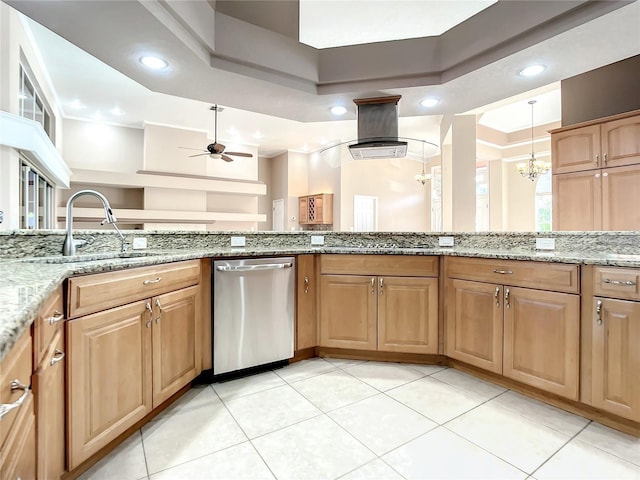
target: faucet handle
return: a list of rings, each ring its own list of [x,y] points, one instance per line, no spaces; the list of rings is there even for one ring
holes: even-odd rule
[[[73,241],[73,245],[76,247],[80,247],[85,245],[86,243],[87,245],[87,241],[85,240],[78,239],[74,239]]]

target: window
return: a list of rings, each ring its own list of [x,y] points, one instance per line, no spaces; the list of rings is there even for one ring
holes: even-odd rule
[[[54,188],[50,182],[27,162],[23,157],[21,160],[20,179],[20,228],[27,229],[50,229],[55,228],[55,215]]]
[[[43,96],[39,91],[36,85],[30,78],[22,64],[20,66],[20,83],[19,106],[19,112],[20,116],[38,122],[47,134],[53,143],[54,135],[52,117]]]
[[[548,172],[540,176],[537,180],[535,194],[535,225],[536,231],[551,231],[552,223],[552,175],[550,170]]]

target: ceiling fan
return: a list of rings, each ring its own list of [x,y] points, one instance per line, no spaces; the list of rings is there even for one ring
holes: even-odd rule
[[[217,105],[213,105],[210,110],[214,111],[214,142],[208,145],[205,150],[191,148],[189,147],[178,147],[181,148],[202,151],[203,153],[193,155],[189,155],[189,157],[194,157],[206,155],[209,155],[213,158],[220,158],[227,162],[232,162],[234,159],[229,156],[252,157],[253,155],[249,153],[239,152],[225,152],[226,146],[217,142],[217,114],[225,109]]]

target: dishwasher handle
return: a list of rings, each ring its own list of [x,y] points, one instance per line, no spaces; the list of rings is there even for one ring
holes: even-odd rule
[[[244,265],[236,266],[220,265],[216,267],[217,270],[223,272],[244,272],[251,271],[268,270],[272,270],[292,268],[293,264],[290,262],[288,263],[260,264],[254,265]]]

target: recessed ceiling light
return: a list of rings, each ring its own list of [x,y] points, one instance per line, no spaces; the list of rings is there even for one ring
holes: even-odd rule
[[[439,104],[440,100],[437,98],[430,97],[432,98],[427,98],[422,100],[420,103],[423,107],[430,108],[435,106]]]
[[[347,110],[344,106],[338,105],[331,107],[331,109],[330,110],[333,115],[339,116],[344,115],[347,111]]]
[[[168,66],[168,62],[158,57],[152,56],[144,56],[140,58],[140,62],[147,67],[151,69],[157,70],[165,68]]]
[[[546,68],[544,65],[531,65],[522,69],[519,73],[520,76],[528,77],[535,76],[543,72]]]
[[[111,108],[110,113],[115,116],[120,116],[124,115],[124,111],[123,111],[118,107],[116,107],[112,109]]]

